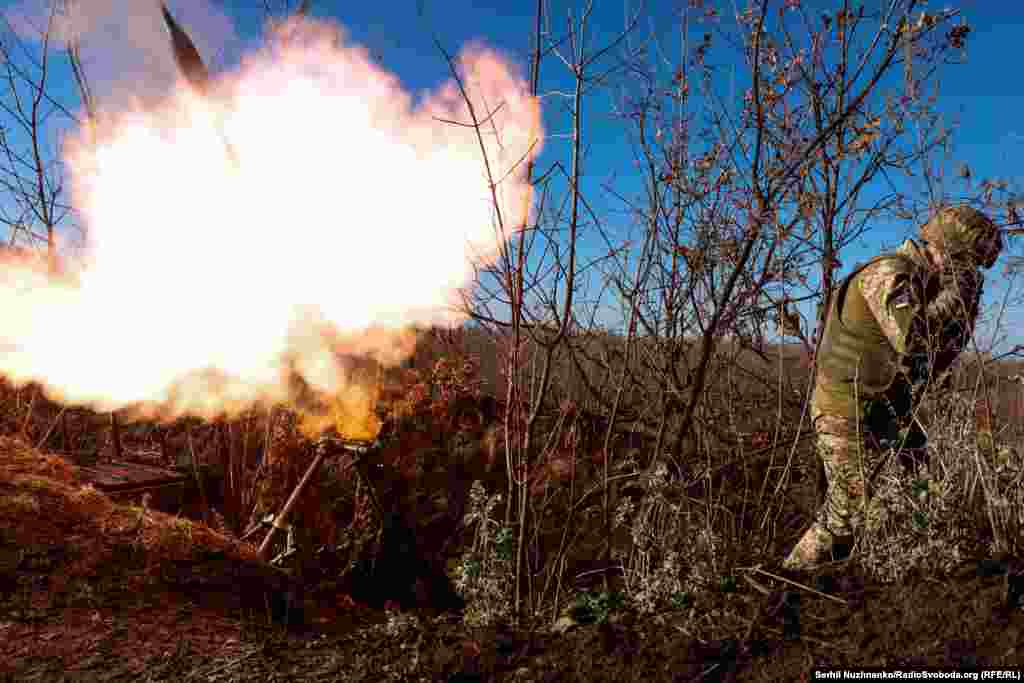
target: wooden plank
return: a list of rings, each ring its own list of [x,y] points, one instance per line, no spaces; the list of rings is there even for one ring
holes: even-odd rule
[[[148,488],[182,483],[187,479],[187,475],[149,466],[132,463],[104,463],[79,468],[82,479],[92,484],[101,491],[115,491],[127,489]]]

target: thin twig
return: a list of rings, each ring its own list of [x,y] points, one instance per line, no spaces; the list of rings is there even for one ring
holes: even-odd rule
[[[49,427],[43,436],[39,441],[35,448],[38,450],[41,449],[55,428],[58,422],[64,414],[66,410],[66,407],[62,407],[55,419],[51,423]]]
[[[783,582],[829,600],[845,606],[849,606],[849,602],[844,599],[821,592],[806,585],[769,572],[758,567],[751,568],[737,568],[741,571],[755,572],[763,575]]]
[[[259,653],[261,648],[257,647],[253,647],[250,651],[233,659],[217,668],[207,672],[202,672],[198,669],[194,670],[185,680],[191,680],[199,676],[202,676],[209,680],[214,676],[225,672],[236,667],[243,662]]]
[[[763,624],[757,624],[756,620],[749,619],[740,615],[734,615],[741,621],[745,623],[749,626],[757,626],[766,631],[778,635],[784,635],[783,631]],[[800,634],[798,639],[826,647],[839,649],[841,647],[835,643]]]

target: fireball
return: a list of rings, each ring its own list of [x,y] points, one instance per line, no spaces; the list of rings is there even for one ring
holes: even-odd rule
[[[187,414],[208,418],[292,400],[295,375],[332,405],[320,427],[341,426],[357,436],[375,433],[369,413],[376,391],[353,371],[354,356],[394,365],[413,352],[413,326],[459,323],[455,294],[472,280],[475,265],[495,258],[503,242],[528,221],[531,193],[525,166],[541,149],[540,107],[516,69],[497,52],[478,45],[465,49],[456,61],[458,77],[417,99],[405,91],[397,77],[376,64],[335,25],[299,16],[274,28],[265,48],[247,55],[236,69],[213,78],[191,71],[161,102],[139,102],[96,118],[72,135],[65,151],[73,206],[89,237],[81,266],[59,278],[33,265],[9,262],[0,271],[0,372],[16,384],[39,382],[53,399],[107,411],[129,407],[139,414],[169,418]]]

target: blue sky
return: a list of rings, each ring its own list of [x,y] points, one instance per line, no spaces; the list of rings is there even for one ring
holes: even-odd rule
[[[431,89],[448,78],[448,69],[434,43],[435,37],[453,54],[471,40],[497,47],[527,68],[536,2],[521,0],[420,0],[377,2],[327,2],[313,2],[312,15],[332,19],[343,25],[353,41],[366,46],[382,66],[396,74],[412,93]],[[971,27],[967,64],[946,67],[942,72],[939,108],[950,121],[959,120],[952,165],[967,162],[976,178],[1001,178],[1024,187],[1015,160],[1024,150],[1024,128],[1019,115],[1024,98],[1017,83],[1014,50],[1024,27],[1024,3],[987,1],[962,3],[962,13]],[[609,227],[621,221],[621,205],[601,191],[612,178],[626,194],[640,190],[633,174],[632,157],[619,123],[611,117],[612,99],[604,95],[591,100],[585,113],[584,134],[591,146],[584,164],[583,189]],[[218,65],[231,65],[246,48],[260,40],[262,14],[252,1],[230,0],[213,5],[229,22],[221,22],[197,0],[172,1],[168,4],[192,33],[205,56]],[[906,236],[912,225],[897,224],[875,225],[868,236],[852,247],[844,260],[844,270],[877,252],[880,246],[893,246]],[[654,2],[654,9],[635,34],[637,40],[654,33],[667,51],[674,51],[674,15],[684,2]],[[591,36],[597,44],[620,33],[632,2],[596,2],[591,19]],[[568,85],[566,68],[551,59],[542,74],[542,92]],[[97,49],[91,56],[98,73],[124,71],[126,59]],[[549,136],[569,130],[555,99],[545,101],[545,120]],[[556,28],[563,28],[570,11],[578,13],[583,3],[560,0],[546,4]],[[563,139],[549,138],[540,166],[568,158],[568,148]],[[988,303],[995,303],[1006,287],[996,265],[987,292]],[[1007,312],[1010,329],[1024,322],[1024,309],[1014,306]],[[838,3],[821,0],[804,0],[805,8],[834,9]],[[706,1],[728,13],[733,5]],[[127,8],[140,6],[129,0],[122,0]],[[930,2],[933,12],[946,6]],[[1021,253],[1021,248],[1011,244],[1011,251]]]
[[[1024,28],[1024,4],[1012,2],[971,2],[958,5],[972,30],[966,64],[947,66],[940,77],[939,108],[950,122],[959,122],[951,161],[953,166],[967,162],[975,178],[1001,178],[1018,185],[1022,178],[1017,161],[1024,153],[1024,124],[1019,114],[1024,108],[1024,93],[1017,83],[1012,46],[1018,44]],[[431,41],[434,32],[450,50],[470,40],[483,40],[516,55],[526,64],[535,2],[434,2],[424,0],[422,14],[415,3],[316,3],[316,12],[335,17],[350,29],[354,38],[366,44],[413,88],[427,87],[445,77],[445,69]],[[594,148],[585,168],[592,189],[611,174],[629,174],[629,152],[622,140],[619,125],[597,106],[588,111],[588,127]],[[906,237],[913,226],[902,224],[876,225],[867,237],[853,246],[844,261],[844,271],[875,253],[880,245],[893,246]],[[629,3],[597,2],[592,20],[594,40],[608,40],[623,28]],[[638,27],[638,34],[655,31],[671,46],[672,15],[680,2],[655,2],[657,18]],[[993,305],[1001,300],[1007,284],[996,265],[989,278],[986,300]],[[1010,332],[1024,322],[1020,306],[1010,306],[1004,320]],[[564,21],[570,10],[580,3],[554,2],[550,13]],[[564,130],[564,121],[549,113],[549,131]],[[826,9],[836,7],[838,3],[817,1],[804,6]],[[549,62],[547,74],[561,75],[564,70]],[[1022,253],[1022,249],[1011,242],[1011,252]],[[1024,334],[1012,334],[1016,342],[1024,341]],[[565,153],[548,145],[551,155]],[[932,12],[948,5],[930,4]]]
[[[940,77],[939,108],[950,122],[960,122],[954,141],[952,166],[967,162],[975,178],[1001,178],[1020,185],[1023,177],[1015,160],[1024,155],[1024,92],[1017,84],[1012,46],[1018,44],[1024,29],[1024,4],[1012,2],[930,3],[932,12],[951,5],[959,7],[972,30],[966,64],[947,66]],[[501,48],[527,66],[534,19],[534,1],[427,1],[398,3],[315,2],[314,14],[333,17],[347,27],[354,39],[368,46],[387,68],[395,71],[412,90],[430,88],[447,76],[446,67],[432,42],[436,35],[450,52],[473,39]],[[591,106],[585,124],[593,146],[584,168],[591,192],[600,196],[599,185],[611,175],[628,175],[630,153],[622,139],[620,126],[600,107],[612,105],[608,99]],[[902,224],[876,225],[867,237],[851,247],[844,264],[844,271],[875,253],[881,245],[893,246],[906,237],[913,226]],[[591,22],[595,42],[609,39],[623,29],[630,2],[596,2]],[[673,16],[681,2],[654,2],[657,19],[644,21],[635,35],[657,32],[668,50],[672,48]],[[996,265],[989,278],[987,300],[995,305],[1005,292],[1005,281]],[[550,61],[542,75],[542,88],[566,84],[564,70]],[[578,12],[583,3],[550,2],[551,16],[564,24],[570,11]],[[547,115],[549,133],[566,131],[565,120],[550,110]],[[1006,323],[1011,330],[1024,321],[1024,308],[1011,306]],[[548,142],[547,159],[565,155],[565,144]],[[835,9],[837,3],[818,0],[804,3],[808,8]],[[613,202],[598,196],[591,200],[614,211]],[[1011,240],[1011,251],[1022,254],[1022,249]],[[1024,333],[1014,336],[1018,342],[1024,341]]]

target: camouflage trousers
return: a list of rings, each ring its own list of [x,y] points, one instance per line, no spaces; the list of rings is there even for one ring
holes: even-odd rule
[[[827,485],[825,500],[813,523],[783,563],[783,567],[789,569],[805,569],[833,559],[840,559],[847,553],[857,531],[863,526],[866,510],[868,488],[871,475],[886,452],[872,445],[855,423],[843,417],[818,413],[812,410],[813,425],[816,433],[816,451],[824,466]]]

